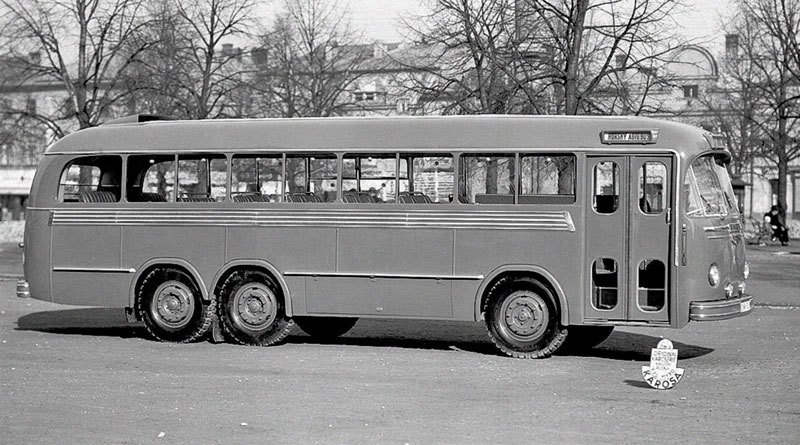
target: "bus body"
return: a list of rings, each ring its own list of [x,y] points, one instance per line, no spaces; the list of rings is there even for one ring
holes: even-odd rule
[[[753,306],[745,288],[746,269],[742,225],[725,167],[729,154],[713,135],[695,127],[644,118],[594,117],[459,116],[455,117],[291,119],[140,122],[137,118],[76,132],[49,146],[37,171],[30,194],[24,243],[26,281],[18,284],[18,294],[56,303],[126,308],[131,319],[141,320],[155,339],[187,342],[201,338],[217,320],[228,339],[245,344],[269,345],[281,342],[295,322],[311,335],[330,336],[344,333],[360,317],[486,321],[490,336],[501,350],[516,357],[545,357],[564,345],[591,346],[606,338],[615,325],[682,327],[690,321],[723,319],[747,314]]]

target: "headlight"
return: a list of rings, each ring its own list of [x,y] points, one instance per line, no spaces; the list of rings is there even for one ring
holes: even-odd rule
[[[708,280],[710,284],[714,287],[715,287],[719,284],[720,280],[720,275],[719,270],[716,264],[712,264],[709,269],[708,276]]]
[[[749,264],[750,263],[745,262],[744,268],[743,271],[744,278],[747,279],[749,276],[750,271]]]

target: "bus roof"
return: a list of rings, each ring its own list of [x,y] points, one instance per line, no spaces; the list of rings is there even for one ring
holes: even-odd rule
[[[357,117],[270,119],[162,120],[142,122],[134,120],[77,131],[58,141],[46,150],[45,154],[114,153],[240,151],[366,150],[393,149],[405,151],[479,151],[483,149],[528,149],[579,150],[662,151],[673,148],[689,155],[709,149],[710,133],[696,127],[678,123],[638,117],[480,115],[467,116],[381,117]],[[600,132],[612,130],[658,130],[657,141],[646,145],[634,144],[601,144]]]

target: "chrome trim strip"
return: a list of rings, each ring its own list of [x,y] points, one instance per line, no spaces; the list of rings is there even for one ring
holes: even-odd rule
[[[439,275],[417,274],[404,274],[382,273],[358,272],[328,272],[306,271],[285,271],[282,275],[289,276],[315,276],[338,277],[384,278],[397,278],[420,279],[455,280],[484,280],[484,275]]]
[[[133,268],[107,268],[81,267],[53,267],[53,272],[87,272],[110,273],[135,273],[137,269]]]
[[[387,211],[377,211],[373,212],[332,210],[300,211],[279,209],[267,210],[198,211],[169,209],[163,211],[141,210],[77,210],[59,209],[52,212],[52,225],[133,225],[150,226],[155,225],[232,226],[282,226],[365,227],[499,229],[527,229],[531,230],[576,231],[569,211],[515,212],[482,211],[477,212]]]

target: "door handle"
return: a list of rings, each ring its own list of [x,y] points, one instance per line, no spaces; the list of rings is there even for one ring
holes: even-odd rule
[[[681,261],[681,265],[686,267],[687,261],[686,255],[687,235],[687,228],[686,224],[682,224],[681,235],[680,249]]]

